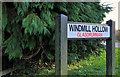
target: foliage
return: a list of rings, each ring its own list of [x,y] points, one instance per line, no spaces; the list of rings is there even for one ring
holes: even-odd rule
[[[106,75],[106,51],[101,50],[104,52],[99,55],[101,56],[95,56],[97,55],[92,56],[94,55],[88,55],[90,56],[84,59],[82,59],[79,61],[68,65],[68,70],[67,68],[68,72],[68,76],[69,75],[68,77],[73,77],[76,76],[74,77],[82,75],[82,76],[86,75],[84,76],[88,75],[92,77],[94,76],[92,75],[97,75],[95,76],[102,75],[102,76]],[[46,68],[42,70],[38,69],[34,74],[32,71],[30,74],[32,73],[32,75],[55,75],[55,69],[52,67],[48,67],[50,68]],[[119,60],[118,61],[119,55],[118,57],[120,50],[120,48],[115,48],[115,72],[117,77],[119,76],[119,72],[118,74],[119,69],[120,69],[118,64]],[[27,72],[29,71],[31,71],[27,69],[23,71]],[[23,76],[23,73],[22,74]]]
[[[111,7],[109,7],[106,5],[102,5],[98,2],[94,3],[86,2],[87,3],[81,2],[69,2],[71,3],[65,2],[58,3],[38,2],[30,2],[32,3],[26,2],[17,2],[12,3],[3,3],[3,19],[4,19],[2,27],[4,29],[2,30],[3,36],[2,40],[3,42],[3,52],[7,54],[8,54],[10,61],[13,57],[13,59],[18,58],[22,58],[25,56],[23,55],[28,55],[35,52],[39,48],[41,47],[40,53],[42,54],[41,57],[43,56],[52,61],[54,60],[55,48],[54,49],[55,35],[55,16],[59,15],[60,14],[64,14],[68,16],[68,20],[71,21],[83,22],[96,23],[100,23],[102,22],[104,17],[105,17],[105,13],[107,13],[111,11]],[[87,41],[87,40],[82,41],[78,40],[80,41],[69,41],[68,49],[69,55],[69,61],[73,61],[72,60],[74,56],[74,60],[78,60],[80,58],[84,56],[89,56],[87,55],[91,53],[94,54],[99,54],[100,48],[102,47],[104,47],[100,44],[101,40],[91,40]]]

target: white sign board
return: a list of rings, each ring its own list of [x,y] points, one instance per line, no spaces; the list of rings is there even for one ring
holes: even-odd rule
[[[85,24],[79,23],[75,24],[77,23],[68,23],[67,26],[67,38],[109,38],[110,36],[110,26],[99,24],[100,25],[96,24],[91,24],[83,23]]]

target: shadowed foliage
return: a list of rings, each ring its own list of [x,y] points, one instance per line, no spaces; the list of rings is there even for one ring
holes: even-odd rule
[[[15,2],[11,3],[3,3],[3,14],[2,19],[3,19],[2,23],[3,23],[2,27],[2,31],[3,35],[2,38],[3,44],[2,42],[3,48],[3,52],[8,55],[10,60],[13,59],[17,58],[24,59],[29,59],[35,56],[39,53],[40,53],[41,60],[45,57],[50,61],[54,61],[55,48],[55,16],[56,16],[60,14],[64,14],[68,16],[68,20],[70,21],[83,22],[96,23],[100,23],[102,22],[104,17],[105,17],[105,13],[109,13],[111,11],[111,7],[108,7],[108,5],[103,5],[98,2],[91,2],[93,3],[87,2],[63,2],[59,3],[55,2],[56,3],[42,2]],[[104,47],[104,46],[101,45],[101,40],[74,40],[68,42],[68,62],[70,63],[79,60],[79,59],[89,55],[90,54],[95,54],[100,55],[98,54],[102,51],[100,49]]]

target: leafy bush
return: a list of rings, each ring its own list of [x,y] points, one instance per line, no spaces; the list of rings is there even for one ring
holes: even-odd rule
[[[60,14],[64,14],[68,16],[68,20],[71,21],[83,22],[96,23],[100,23],[102,22],[104,17],[105,17],[105,13],[107,13],[111,11],[111,7],[108,7],[108,5],[102,5],[98,2],[93,3],[87,2],[63,2],[59,3],[37,2],[15,2],[11,3],[3,3],[3,13],[2,20],[3,18],[2,24],[3,22],[2,29],[3,36],[2,38],[3,44],[2,42],[3,48],[3,52],[6,54],[8,54],[10,61],[13,57],[13,59],[17,58],[24,59],[28,59],[33,57],[37,54],[40,53],[41,59],[46,56],[50,61],[54,61],[55,45],[54,47],[55,37],[55,16],[59,15]],[[94,54],[99,53],[98,50],[103,46],[100,44],[101,40],[79,40],[75,41],[69,41],[68,50],[68,51],[69,60],[72,60],[74,56],[75,59],[76,60],[81,57],[86,56],[91,53]],[[77,58],[75,58],[76,55]]]

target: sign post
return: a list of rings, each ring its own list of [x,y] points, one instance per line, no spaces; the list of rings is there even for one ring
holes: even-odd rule
[[[55,71],[56,75],[67,75],[67,16],[66,16],[62,14],[60,15],[55,18],[55,24],[56,22],[55,27],[56,30],[55,31],[55,63],[56,63],[55,67]]]
[[[66,75],[67,77],[67,40],[69,40],[73,39],[73,40],[78,39],[82,39],[82,40],[86,39],[90,40],[88,39],[106,39],[106,74],[107,76],[112,75],[110,76],[115,75],[115,22],[114,22],[111,20],[110,20],[106,22],[108,24],[101,24],[87,23],[73,22],[69,22],[68,24],[67,17],[68,16],[66,16],[62,14],[58,16],[55,19],[55,30],[56,28],[55,33],[55,62],[56,66],[55,71],[56,75]]]
[[[111,20],[110,20],[106,22],[110,27],[110,38],[106,39],[106,75],[115,75],[115,22]]]

